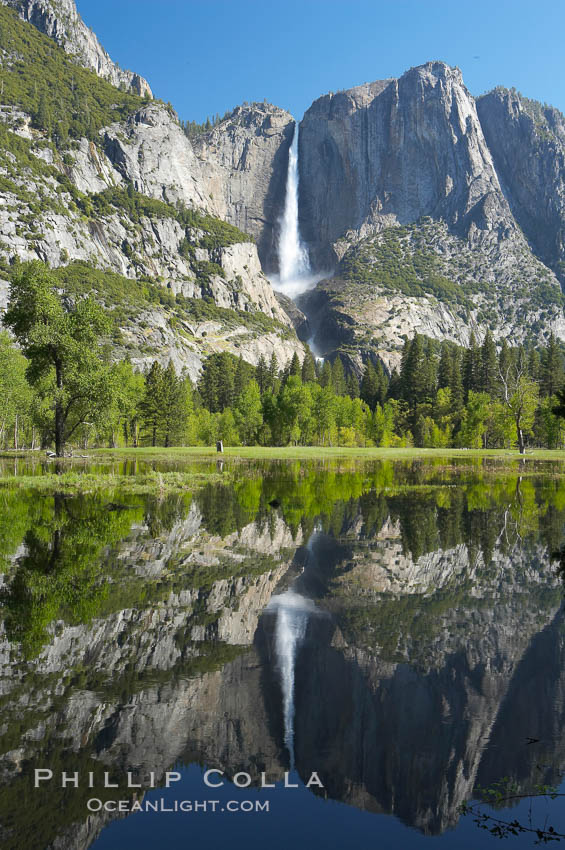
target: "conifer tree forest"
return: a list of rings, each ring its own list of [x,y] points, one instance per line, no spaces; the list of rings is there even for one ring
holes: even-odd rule
[[[338,356],[320,362],[308,350],[302,361],[296,353],[288,364],[261,357],[255,366],[227,352],[211,354],[205,361],[196,385],[170,363],[154,362],[141,373],[126,359],[115,363],[108,343],[110,323],[96,303],[87,298],[68,298],[43,263],[22,264],[12,279],[10,301],[0,336],[0,448],[54,448],[59,455],[68,447],[213,445],[220,438],[226,446],[267,446],[310,445],[355,447],[504,448],[562,448],[565,443],[565,365],[562,347],[552,334],[542,350],[497,344],[488,330],[480,342],[471,333],[468,348],[416,335],[405,342],[399,369],[388,375],[380,360],[367,362],[360,377]]]

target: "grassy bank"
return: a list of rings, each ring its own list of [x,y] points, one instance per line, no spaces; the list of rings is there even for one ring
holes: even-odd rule
[[[90,450],[87,457],[48,460],[42,452],[0,452],[0,487],[30,488],[46,492],[85,493],[114,490],[126,494],[161,494],[184,491],[193,492],[208,483],[222,480],[225,484],[233,474],[244,475],[255,468],[246,462],[292,461],[313,464],[335,461],[416,461],[437,471],[438,464],[459,473],[468,467],[491,476],[516,475],[565,475],[565,451],[534,449],[523,456],[513,450],[476,450],[454,449],[301,447],[227,447],[222,455],[214,447],[128,448]],[[1,464],[7,462],[11,475],[2,470]],[[24,468],[9,464],[15,460],[21,461]],[[215,461],[227,461],[220,465]]]
[[[248,447],[226,447],[223,454],[217,452],[215,447],[186,447],[160,448],[144,447],[138,448],[96,449],[91,452],[93,459],[105,456],[122,457],[142,457],[147,460],[165,458],[175,459],[190,458],[240,458],[264,460],[275,459],[294,459],[317,460],[336,458],[382,459],[385,460],[431,458],[436,457],[488,458],[537,460],[553,460],[565,462],[565,450],[531,449],[523,456],[516,450],[492,449],[483,450],[467,449],[384,448],[373,447],[369,448],[322,447],[316,446],[274,447],[252,446]]]
[[[99,474],[71,470],[58,473],[48,471],[42,474],[24,475],[0,475],[0,488],[28,488],[45,492],[72,494],[116,491],[123,495],[142,494],[164,495],[175,492],[194,492],[204,485],[216,480],[225,480],[225,476],[213,473],[174,472],[148,472],[137,475],[122,475],[111,472]]]

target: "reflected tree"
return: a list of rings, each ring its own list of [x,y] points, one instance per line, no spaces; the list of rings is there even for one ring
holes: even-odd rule
[[[74,624],[88,622],[98,611],[109,590],[107,568],[106,549],[127,535],[138,512],[131,510],[115,510],[99,501],[82,497],[68,498],[56,493],[52,501],[52,510],[26,530],[23,539],[24,553],[16,558],[9,575],[9,580],[0,597],[5,609],[5,626],[8,639],[12,642],[20,642],[27,658],[36,655],[47,640],[49,624],[58,619]]]

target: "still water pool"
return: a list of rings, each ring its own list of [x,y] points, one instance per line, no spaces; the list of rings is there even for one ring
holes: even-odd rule
[[[195,493],[133,494],[110,489],[74,496],[6,485],[0,492],[0,845],[11,850],[114,850],[165,847],[296,848],[482,848],[497,846],[497,833],[507,834],[507,846],[526,846],[565,830],[561,792],[565,767],[565,615],[562,573],[565,513],[565,465],[510,466],[441,460],[432,462],[224,463],[222,473]]]

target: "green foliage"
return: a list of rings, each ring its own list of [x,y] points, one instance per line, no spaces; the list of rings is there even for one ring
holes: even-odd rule
[[[143,398],[145,387],[144,376],[134,370],[130,361],[126,359],[113,364],[110,373],[110,381],[112,388],[112,401],[105,418],[106,431],[109,445],[113,448],[117,446],[119,432],[123,433],[124,440],[126,447],[131,439],[132,446],[137,447],[139,443],[140,411],[140,403]]]
[[[5,445],[8,439],[8,434],[13,437],[14,447],[18,448],[18,437],[26,428],[29,437],[29,426],[31,422],[33,397],[30,387],[26,380],[27,359],[13,345],[7,332],[0,331],[0,397],[2,401],[0,412],[0,446]]]
[[[104,548],[126,535],[136,517],[135,511],[109,511],[91,498],[78,497],[71,501],[59,495],[54,495],[52,513],[37,518],[24,534],[25,554],[17,559],[8,589],[2,591],[2,602],[6,609],[6,627],[9,639],[22,643],[24,653],[28,656],[36,655],[47,638],[47,625],[60,616],[71,623],[88,621],[97,613],[109,586],[104,582],[105,562],[101,557]]]
[[[437,257],[432,251],[424,248],[411,252],[402,239],[409,232],[402,228],[389,228],[377,236],[363,242],[347,251],[339,266],[339,275],[344,279],[377,285],[389,291],[399,291],[407,296],[421,297],[429,293],[440,300],[470,307],[471,302],[462,286],[437,273]]]
[[[172,205],[160,200],[151,198],[138,192],[131,185],[126,188],[118,186],[110,187],[102,192],[84,197],[80,202],[83,212],[90,217],[108,216],[117,211],[125,213],[131,222],[138,223],[142,217],[153,218],[171,218],[188,231],[185,241],[181,245],[181,253],[188,257],[192,253],[193,247],[201,247],[212,251],[224,247],[243,242],[254,242],[253,237],[240,231],[237,227],[191,208]]]
[[[503,839],[524,834],[536,839],[534,845],[558,842],[565,838],[565,833],[560,832],[548,823],[547,811],[534,814],[534,799],[543,798],[546,802],[565,796],[555,787],[542,783],[525,790],[509,777],[503,777],[487,787],[478,786],[475,792],[480,801],[466,801],[458,808],[461,815],[472,815],[475,823],[479,828],[488,831],[494,838]],[[521,820],[515,817],[511,819],[494,810],[515,805],[522,801],[529,801],[529,815]],[[485,805],[489,806],[491,811],[485,810]]]
[[[223,352],[210,355],[205,362],[198,385],[199,394],[205,406],[212,412],[222,412],[228,407],[232,407],[237,397],[243,392],[254,377],[254,370],[252,366],[228,352]]]
[[[102,417],[112,401],[108,370],[100,343],[101,339],[109,330],[109,323],[100,306],[88,298],[70,304],[63,301],[57,291],[57,280],[45,265],[37,261],[20,265],[11,282],[9,306],[3,321],[13,332],[29,362],[26,372],[29,381],[39,394],[53,403],[49,426],[55,443],[57,456],[63,454],[66,443],[84,422]]]
[[[145,388],[143,397],[139,403],[139,413],[145,427],[150,445],[162,444],[166,447],[182,440],[188,424],[188,418],[192,404],[191,388],[188,379],[177,376],[171,360],[165,369],[155,360],[145,378]]]
[[[5,195],[14,195],[17,200],[28,209],[27,217],[20,214],[19,218],[23,224],[28,223],[30,227],[30,234],[37,233],[32,229],[36,220],[43,212],[52,211],[62,215],[68,215],[68,209],[61,199],[52,197],[45,189],[45,180],[58,181],[58,192],[70,188],[72,196],[78,195],[77,190],[55,167],[47,163],[34,153],[34,144],[7,129],[0,121],[0,164],[2,172],[0,176],[0,192]],[[6,204],[9,209],[9,197]]]
[[[188,120],[181,123],[183,130],[188,138],[191,139],[208,132],[223,121],[228,119],[233,115],[233,110],[227,110],[222,117],[217,113],[211,118],[207,117],[205,122],[201,123],[194,121]]]
[[[288,327],[261,312],[241,311],[218,307],[212,298],[186,298],[180,294],[175,297],[167,287],[151,278],[141,277],[132,279],[124,277],[110,270],[97,269],[82,261],[76,261],[50,271],[65,292],[73,296],[93,295],[110,312],[116,326],[135,322],[139,315],[141,305],[149,306],[158,304],[170,311],[174,317],[193,323],[215,321],[228,328],[244,325],[251,331],[261,334],[275,333],[285,338],[291,336]]]
[[[81,67],[48,37],[42,34],[34,27],[20,20],[14,10],[1,6],[0,11],[0,47],[3,53],[2,72],[2,101],[32,116],[34,126],[51,136],[61,146],[71,139],[87,138],[98,141],[98,130],[111,123],[123,120],[143,104],[144,100],[136,95],[123,92],[100,78],[96,74]]]
[[[491,397],[486,393],[477,393],[469,389],[468,401],[464,412],[458,437],[459,445],[474,448],[481,448],[484,444],[484,436],[486,429],[486,423],[490,415]]]
[[[187,298],[179,294],[175,300],[175,312],[179,317],[192,322],[200,323],[208,321],[217,322],[226,327],[234,327],[243,325],[251,331],[261,334],[275,333],[284,338],[289,338],[293,335],[287,326],[259,311],[247,311],[218,307],[211,297],[197,298]],[[163,288],[153,284],[149,286],[149,295],[151,299],[159,300]]]
[[[12,282],[14,305],[6,315],[29,360],[16,355],[6,337],[0,346],[0,384],[10,399],[9,383],[14,376],[18,401],[6,404],[4,420],[0,419],[0,442],[18,441],[49,444],[57,431],[58,415],[66,422],[59,429],[58,451],[71,436],[80,443],[139,444],[141,423],[144,441],[154,445],[211,445],[221,438],[227,446],[234,445],[411,446],[430,448],[510,448],[516,445],[524,452],[527,437],[537,445],[562,446],[565,434],[558,418],[565,409],[560,392],[539,399],[539,386],[554,386],[561,374],[561,351],[552,343],[540,353],[510,348],[504,341],[498,356],[492,338],[487,334],[480,348],[471,334],[470,348],[463,349],[450,342],[439,343],[418,335],[405,343],[400,370],[387,377],[380,361],[366,363],[360,385],[354,373],[346,375],[341,357],[318,368],[310,353],[302,361],[296,356],[281,370],[274,352],[269,363],[261,356],[256,367],[226,351],[207,356],[194,397],[187,377],[176,375],[171,363],[165,370],[156,361],[146,377],[135,372],[127,359],[110,366],[102,337],[110,328],[96,304],[84,295],[95,294],[98,301],[113,306],[114,316],[132,321],[141,303],[160,303],[181,320],[217,320],[225,324],[246,322],[249,327],[277,330],[279,326],[264,315],[223,310],[206,299],[184,299],[149,279],[131,280],[75,262],[52,272],[40,263],[16,265]],[[62,364],[54,361],[54,333],[66,361],[74,393],[57,383]]]
[[[351,246],[344,244],[345,252],[338,267],[338,279],[335,285],[336,305],[339,310],[339,294],[344,293],[349,302],[348,307],[355,312],[364,299],[373,300],[376,294],[373,290],[402,294],[411,298],[434,297],[447,304],[462,319],[468,323],[470,310],[474,310],[478,321],[495,329],[496,312],[512,313],[515,320],[523,322],[529,329],[528,336],[534,339],[543,330],[544,310],[564,306],[564,297],[548,269],[540,265],[531,265],[514,280],[505,284],[505,293],[503,297],[496,283],[488,279],[487,264],[478,252],[469,250],[465,243],[451,234],[444,223],[424,217],[411,225],[390,227]],[[534,322],[528,312],[531,307],[542,313]],[[510,292],[515,302],[515,307],[509,306],[507,296]]]

